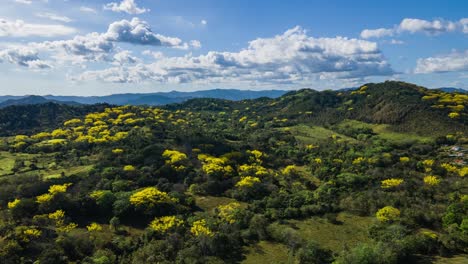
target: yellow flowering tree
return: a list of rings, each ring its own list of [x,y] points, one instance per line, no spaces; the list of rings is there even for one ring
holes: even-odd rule
[[[123,168],[124,171],[129,172],[134,171],[137,169],[132,165],[125,165]]]
[[[88,232],[92,233],[102,231],[102,226],[94,222],[89,225],[87,226],[86,227],[88,231]]]
[[[401,163],[408,163],[410,160],[410,158],[408,157],[400,157],[399,159]]]
[[[403,179],[395,178],[392,178],[388,179],[381,181],[381,187],[384,189],[388,189],[400,186],[404,181]]]
[[[229,164],[228,166],[228,160],[227,158],[223,158],[215,157],[203,154],[198,154],[198,158],[202,163],[202,171],[209,176],[221,178],[231,176],[234,170],[233,169]]]
[[[466,167],[464,167],[460,169],[459,170],[458,172],[459,176],[463,177],[467,175],[468,173],[468,167],[464,166]]]
[[[41,195],[40,195],[36,197],[36,201],[39,203],[43,203],[51,201],[55,196],[56,195],[60,193],[64,193],[67,191],[68,187],[72,185],[71,183],[65,183],[67,184],[57,185],[53,185],[49,187],[48,193]]]
[[[225,205],[221,205],[217,207],[218,215],[222,220],[230,224],[234,224],[238,219],[239,213],[241,209],[241,205],[237,202],[233,202]]]
[[[193,222],[192,226],[190,230],[192,234],[198,237],[199,236],[213,236],[214,234],[209,228],[206,223],[206,220],[204,219],[200,220],[198,220],[194,222]]]
[[[258,177],[246,176],[243,177],[242,176],[240,181],[236,183],[236,187],[242,188],[249,187],[253,187],[256,183],[260,183],[261,181]]]
[[[176,150],[165,150],[162,155],[166,160],[166,164],[168,164],[174,169],[177,171],[181,171],[185,169],[186,168],[185,164],[188,160],[188,158],[186,154],[182,152],[180,152]]]
[[[398,209],[391,206],[385,206],[377,211],[376,216],[379,221],[384,222],[388,222],[398,220],[400,216],[400,212]]]
[[[439,184],[440,183],[440,179],[436,178],[438,177],[431,175],[427,175],[429,176],[425,176],[423,180],[425,184],[431,186],[435,186]]]
[[[8,209],[12,209],[16,207],[21,201],[22,200],[16,199],[14,201],[10,202],[8,202],[7,207],[8,205]]]
[[[159,217],[155,218],[150,224],[149,227],[153,230],[161,233],[165,233],[170,230],[179,226],[183,225],[184,221],[180,219],[175,216],[162,216],[164,217]]]
[[[15,229],[16,236],[22,241],[27,243],[31,241],[33,239],[37,239],[41,237],[42,233],[43,232],[36,227],[35,227],[20,226]]]
[[[177,199],[171,197],[165,192],[160,191],[155,187],[147,187],[137,192],[130,196],[130,203],[137,207],[148,209],[154,208],[157,204],[164,203],[177,202]]]

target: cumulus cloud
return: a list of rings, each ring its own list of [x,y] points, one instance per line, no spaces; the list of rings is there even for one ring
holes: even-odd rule
[[[457,52],[455,51],[449,54],[432,57],[418,59],[416,67],[414,71],[416,73],[424,74],[431,73],[455,72],[458,71],[468,71],[468,49],[463,52]]]
[[[80,80],[101,80],[111,82],[141,82],[147,80],[167,83],[206,82],[249,82],[272,83],[292,83],[305,82],[315,79],[335,79],[340,78],[347,79],[381,75],[390,75],[394,73],[388,62],[384,59],[375,42],[340,37],[332,38],[317,38],[309,37],[301,27],[295,27],[280,35],[270,38],[261,38],[251,41],[248,47],[238,52],[221,52],[211,51],[204,55],[196,56],[188,55],[181,57],[159,57],[155,62],[148,64],[139,63],[135,66],[125,67],[115,67],[98,71],[86,71],[75,79]]]
[[[70,64],[84,64],[88,62],[109,62],[118,65],[129,64],[139,62],[136,57],[131,56],[129,52],[119,52],[117,45],[119,43],[128,43],[136,45],[157,46],[164,46],[176,48],[185,47],[191,45],[202,45],[198,42],[184,43],[179,39],[174,37],[169,37],[154,33],[146,22],[142,21],[137,18],[135,18],[130,21],[126,20],[117,21],[109,25],[108,30],[104,33],[99,33],[95,32],[84,35],[77,35],[71,39],[65,40],[33,42],[24,46],[33,51],[36,57],[39,53],[44,56],[49,56],[53,59],[54,63],[66,65]],[[22,48],[20,46],[15,48]]]
[[[130,14],[140,14],[151,11],[149,9],[141,8],[138,7],[134,0],[123,0],[119,3],[113,2],[104,5],[104,9],[106,10],[110,10],[116,12],[124,12]]]
[[[114,61],[113,63],[117,65],[133,64],[141,61],[137,58],[131,55],[132,54],[131,51],[125,50],[124,50],[117,53],[113,56]]]
[[[17,65],[34,69],[40,69],[51,68],[45,61],[40,60],[36,51],[32,49],[26,48],[16,48],[8,49],[0,51],[0,62],[4,60]]]
[[[164,46],[177,46],[181,45],[182,41],[178,38],[172,37],[168,37],[158,34],[153,33],[150,27],[146,22],[141,20],[137,18],[133,18],[131,21],[123,20],[110,24],[108,31],[104,35],[106,39],[110,41],[121,42],[125,42],[133,44],[143,45]]]
[[[49,13],[45,12],[46,13],[36,13],[36,16],[42,18],[50,19],[51,20],[63,22],[68,23],[72,21],[71,19],[65,16],[58,15],[53,13]]]
[[[361,33],[361,37],[366,39],[369,38],[378,38],[397,35],[397,34],[408,33],[424,33],[430,35],[436,35],[444,33],[456,31],[460,31],[464,33],[468,33],[468,18],[462,18],[461,20],[454,22],[440,19],[436,19],[432,21],[425,20],[412,18],[404,18],[400,23],[392,28],[364,29]]]
[[[74,34],[77,31],[74,28],[62,25],[48,24],[37,24],[27,23],[22,20],[14,20],[0,19],[0,37],[6,37],[4,36],[15,37],[26,37],[30,36],[43,37],[51,37]]]

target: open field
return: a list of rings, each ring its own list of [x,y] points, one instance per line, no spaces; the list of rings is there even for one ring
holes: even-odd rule
[[[335,224],[328,222],[325,218],[314,217],[304,220],[289,220],[285,226],[289,226],[297,230],[300,236],[307,241],[314,240],[323,247],[331,250],[337,253],[346,248],[351,248],[359,243],[368,241],[367,228],[375,219],[372,217],[361,217],[346,213],[338,213],[336,220],[341,224]]]
[[[288,250],[286,246],[282,244],[265,241],[261,241],[247,249],[248,252],[245,257],[247,257],[241,262],[244,264],[256,264],[260,263],[279,264],[293,263],[293,258],[289,256]]]

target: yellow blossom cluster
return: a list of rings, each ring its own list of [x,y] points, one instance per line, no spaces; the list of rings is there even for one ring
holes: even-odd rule
[[[87,226],[86,227],[89,233],[90,232],[97,232],[102,230],[102,226],[94,222],[89,225]]]
[[[42,235],[42,231],[34,227],[30,227],[23,229],[21,235],[20,234],[21,240],[23,240],[24,242],[28,242],[32,239],[35,239],[40,237]]]
[[[440,179],[436,178],[438,177],[431,175],[427,175],[429,176],[425,176],[423,180],[425,184],[431,186],[435,186],[439,184],[440,183]]]
[[[150,224],[149,227],[155,231],[162,233],[164,233],[173,228],[183,225],[184,221],[180,219],[175,216],[164,216],[162,217],[158,217],[153,220]]]
[[[359,165],[363,163],[363,161],[364,163],[366,159],[363,157],[357,157],[359,158],[355,158],[352,163],[354,165]]]
[[[297,174],[298,170],[297,171],[297,166],[293,165],[289,165],[287,166],[283,169],[282,169],[281,173],[284,175],[288,175],[288,176],[292,175]]]
[[[384,222],[394,221],[398,219],[400,216],[400,212],[398,209],[391,206],[385,206],[377,211],[376,216],[379,221]]]
[[[147,187],[137,192],[130,196],[130,203],[136,206],[145,206],[152,207],[158,203],[177,202],[177,199],[171,197],[165,192],[163,192],[159,190],[155,187]]]
[[[63,193],[67,191],[68,187],[72,185],[71,183],[65,183],[67,184],[57,185],[53,185],[49,187],[48,193],[41,195],[40,195],[36,197],[36,201],[39,203],[44,203],[49,201],[53,199],[53,198],[56,194]]]
[[[243,178],[242,176],[240,181],[236,183],[236,187],[242,188],[247,187],[251,187],[255,185],[253,184],[259,183],[262,181],[257,177],[248,176],[244,176]]]
[[[13,200],[15,201],[10,202],[9,201],[7,205],[9,209],[12,209],[16,207],[21,201],[18,199]]]
[[[399,159],[401,163],[406,163],[410,161],[410,158],[408,157],[400,157]]]
[[[237,202],[232,202],[230,203],[225,205],[221,205],[217,207],[218,215],[222,220],[230,224],[234,224],[237,220],[238,214],[241,208],[241,205]]]
[[[254,175],[259,177],[268,175],[268,170],[262,166],[257,164],[244,164],[240,166],[239,165],[238,171],[239,175],[243,176]]]
[[[137,169],[132,165],[125,165],[123,168],[123,170],[127,172],[134,171]]]
[[[403,183],[405,181],[402,179],[395,178],[391,178],[389,179],[388,179],[381,181],[381,187],[385,189],[387,189],[397,187]]]
[[[232,167],[231,166],[227,164],[229,159],[225,158],[220,158],[211,156],[204,154],[200,154],[199,153],[198,158],[202,163],[202,171],[208,175],[217,175],[228,176],[232,175],[233,171],[234,171]]]
[[[208,236],[212,236],[214,235],[212,231],[207,227],[206,220],[204,219],[200,220],[198,220],[194,222],[193,222],[192,226],[190,230],[193,235],[197,236],[201,236],[203,235]]]

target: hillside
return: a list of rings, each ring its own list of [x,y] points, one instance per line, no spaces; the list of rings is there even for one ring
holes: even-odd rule
[[[468,95],[459,93],[448,93],[407,83],[406,82],[369,83],[352,90],[319,92],[309,89],[288,92],[280,97],[239,100],[208,98],[192,98],[160,107],[101,105],[71,106],[52,103],[0,108],[0,258],[5,263],[207,263],[427,263],[438,260],[466,259],[468,240],[467,158],[468,144]]]

